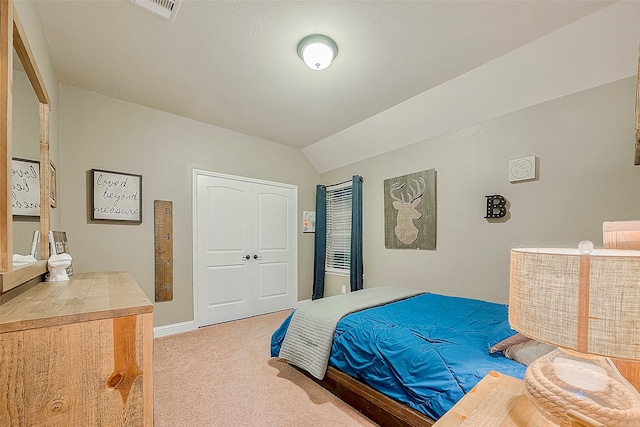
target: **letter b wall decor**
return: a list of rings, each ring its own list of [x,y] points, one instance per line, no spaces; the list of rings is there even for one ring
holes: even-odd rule
[[[506,206],[507,202],[505,198],[501,195],[487,195],[486,198],[486,215],[484,218],[488,219],[501,218],[505,217],[507,214],[507,208]]]

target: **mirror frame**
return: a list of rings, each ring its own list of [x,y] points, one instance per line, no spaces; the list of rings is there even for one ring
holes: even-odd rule
[[[50,103],[48,94],[34,56],[12,0],[0,0],[0,65],[0,127],[0,162],[5,168],[7,174],[0,174],[0,293],[4,293],[20,285],[41,277],[46,271],[46,260],[49,256],[48,234],[50,227],[50,209],[49,200],[50,170],[48,166],[50,161],[49,150],[49,119]],[[12,130],[13,72],[13,52],[14,48],[22,64],[39,102],[40,140],[40,204],[41,208],[40,221],[41,242],[40,247],[41,260],[36,263],[13,270],[12,260],[13,244],[11,194]]]

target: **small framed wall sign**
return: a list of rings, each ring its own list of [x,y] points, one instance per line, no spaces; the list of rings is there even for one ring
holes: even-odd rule
[[[536,170],[537,160],[536,156],[529,156],[516,159],[509,160],[509,182],[515,182],[533,180],[537,178],[536,174]]]
[[[315,233],[315,211],[303,211],[303,233]]]
[[[142,222],[142,199],[141,195],[142,187],[142,176],[140,175],[95,169],[91,169],[91,178],[92,184],[91,193],[92,207],[91,205],[92,220],[99,220],[118,221],[139,224]]]

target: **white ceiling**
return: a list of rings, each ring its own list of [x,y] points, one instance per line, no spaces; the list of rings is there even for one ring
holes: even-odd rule
[[[38,0],[37,4],[59,82],[302,149],[325,139],[415,96],[455,78],[613,3],[609,1],[230,1],[183,0],[174,22],[162,19],[134,5],[128,0],[79,1]],[[296,54],[297,41],[312,33],[321,33],[335,39],[340,53],[328,69],[319,72],[308,69]]]

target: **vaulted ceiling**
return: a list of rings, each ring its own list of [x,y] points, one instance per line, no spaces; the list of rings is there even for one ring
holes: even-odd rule
[[[264,139],[300,148],[308,147],[390,108],[494,60],[614,3],[607,1],[244,1],[183,0],[173,22],[158,17],[126,0],[82,1],[38,0],[37,4],[58,78],[61,83],[233,130]],[[333,64],[325,71],[314,71],[307,68],[297,55],[296,48],[301,38],[314,33],[324,34],[337,41],[339,52]]]

